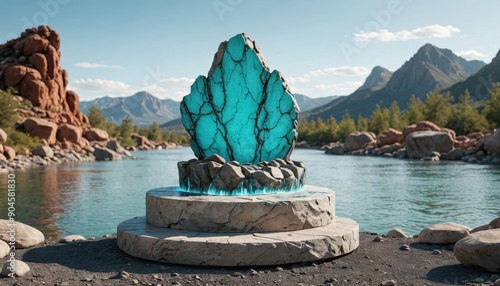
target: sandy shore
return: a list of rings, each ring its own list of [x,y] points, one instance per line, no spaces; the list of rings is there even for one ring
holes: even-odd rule
[[[134,258],[120,251],[116,245],[116,238],[112,237],[66,244],[55,242],[29,249],[17,250],[17,255],[32,269],[25,277],[0,279],[0,285],[167,285],[383,285],[392,285],[390,279],[398,285],[462,285],[475,281],[484,281],[485,285],[492,285],[491,278],[495,274],[465,267],[458,262],[452,252],[452,246],[444,246],[421,244],[413,238],[383,238],[383,242],[374,242],[375,234],[360,233],[360,247],[351,254],[332,260],[314,263],[247,268],[193,267],[157,263]],[[404,244],[409,245],[409,250],[399,249]],[[480,283],[471,285],[484,285]]]

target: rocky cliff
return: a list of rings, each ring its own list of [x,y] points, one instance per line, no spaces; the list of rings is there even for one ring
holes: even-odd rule
[[[0,45],[0,88],[4,90],[11,89],[14,95],[18,95],[34,104],[32,109],[22,113],[24,117],[34,116],[45,119],[56,124],[68,124],[79,127],[89,126],[89,119],[79,111],[79,96],[74,92],[66,89],[68,82],[68,73],[60,65],[60,38],[58,33],[47,26],[38,26],[40,27],[26,29],[19,38],[11,40],[4,44]]]

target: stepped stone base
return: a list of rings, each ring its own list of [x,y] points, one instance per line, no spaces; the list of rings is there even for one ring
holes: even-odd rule
[[[123,222],[117,226],[118,247],[126,253],[139,258],[155,261],[179,264],[192,265],[221,266],[252,266],[275,265],[328,259],[350,253],[359,246],[359,226],[355,221],[345,218],[335,217],[334,221],[328,225],[307,229],[281,232],[261,233],[220,233],[188,231],[157,227],[147,223],[145,217],[138,217]]]
[[[212,232],[261,232],[288,231],[305,229],[328,225],[334,220],[335,212],[335,193],[327,188],[312,186],[305,186],[303,191],[293,193],[289,193],[243,196],[222,196],[200,195],[184,192],[180,192],[178,187],[167,187],[154,189],[146,193],[146,214],[147,222],[156,226],[167,228],[195,231]]]

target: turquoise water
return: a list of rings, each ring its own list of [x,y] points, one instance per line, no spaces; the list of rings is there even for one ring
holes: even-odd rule
[[[306,184],[327,187],[336,191],[336,214],[356,220],[360,225],[360,231],[385,233],[393,227],[398,227],[410,234],[418,233],[423,227],[439,222],[452,221],[475,227],[486,223],[500,215],[500,166],[466,164],[459,162],[432,162],[401,160],[377,157],[333,156],[326,155],[320,151],[299,149],[294,151],[292,159],[303,161],[307,169]],[[70,234],[80,234],[87,237],[115,233],[117,225],[124,220],[145,214],[145,192],[150,189],[170,185],[177,185],[178,179],[176,163],[194,157],[189,147],[175,150],[149,151],[133,153],[138,159],[109,162],[77,163],[15,172],[16,178],[16,219],[38,228],[48,236],[53,238]],[[0,218],[7,218],[7,175],[0,175]]]

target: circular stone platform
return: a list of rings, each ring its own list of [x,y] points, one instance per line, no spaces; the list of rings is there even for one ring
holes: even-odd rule
[[[146,219],[148,223],[160,227],[192,231],[215,232],[267,232],[301,230],[329,225],[334,219],[335,213],[335,193],[327,188],[312,186],[305,186],[303,191],[291,193],[239,196],[222,196],[200,195],[184,192],[180,192],[178,187],[169,187],[154,189],[146,193]]]
[[[313,228],[293,231],[265,233],[214,233],[179,230],[157,227],[147,223],[145,217],[139,217],[125,221],[118,225],[117,236],[118,247],[126,253],[139,258],[161,262],[191,265],[224,266],[254,266],[275,265],[328,259],[350,253],[359,246],[359,226],[355,221],[345,218],[336,217],[334,221],[329,225]]]

